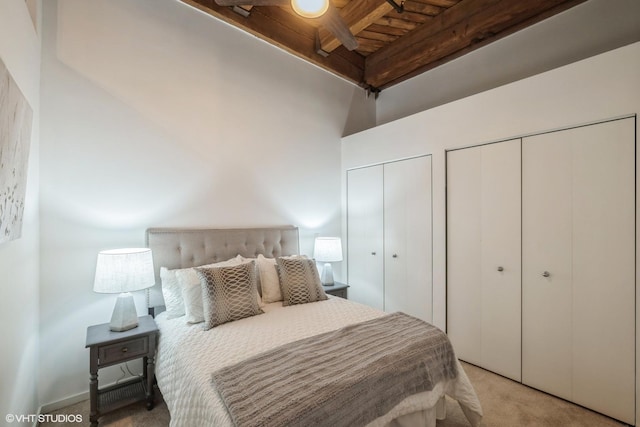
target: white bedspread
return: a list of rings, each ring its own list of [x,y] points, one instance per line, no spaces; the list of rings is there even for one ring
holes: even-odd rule
[[[210,426],[222,427],[233,425],[228,413],[212,383],[211,374],[219,369],[278,346],[317,334],[334,330],[346,325],[375,318],[386,314],[375,309],[340,298],[330,297],[327,301],[283,307],[281,302],[269,304],[263,308],[264,314],[221,325],[208,331],[203,331],[201,324],[187,325],[184,318],[167,320],[164,312],[155,318],[160,330],[160,340],[156,362],[156,374],[159,387],[170,411],[172,427]],[[459,374],[458,379],[438,384],[432,392],[421,393],[406,399],[384,416],[371,423],[370,427],[386,426],[392,420],[400,416],[427,409],[435,413],[436,404],[445,393],[458,400],[472,425],[477,425],[482,415],[479,401],[462,367],[458,364]]]

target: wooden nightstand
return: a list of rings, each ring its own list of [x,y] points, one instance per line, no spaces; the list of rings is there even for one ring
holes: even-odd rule
[[[90,418],[91,426],[97,426],[99,417],[106,413],[138,401],[146,399],[148,411],[154,408],[154,391],[153,387],[154,379],[155,357],[158,335],[158,329],[152,316],[143,316],[138,319],[139,323],[138,327],[122,332],[111,332],[109,323],[91,326],[87,328],[86,347],[90,349]],[[98,389],[98,370],[104,367],[129,361],[143,358],[145,370],[142,377],[135,378],[103,389]]]
[[[346,299],[348,299],[348,293],[347,289],[349,285],[343,283],[337,282],[335,282],[333,286],[327,286],[323,285],[323,288],[326,294],[328,294],[332,295]]]

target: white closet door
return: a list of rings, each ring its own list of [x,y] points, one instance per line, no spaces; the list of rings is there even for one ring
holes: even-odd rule
[[[467,362],[484,367],[482,360],[482,314],[481,257],[481,225],[482,221],[481,216],[481,147],[448,152],[446,158],[447,184],[447,332],[458,357]]]
[[[634,120],[627,119],[526,138],[523,146],[523,382],[631,424],[635,422],[635,163]]]
[[[519,381],[521,376],[521,204],[521,140],[512,141],[489,145],[482,147],[481,204],[481,237],[482,241],[481,264],[482,308],[482,360],[488,369],[508,377]]]
[[[383,282],[384,278],[383,229],[384,225],[383,204],[383,166],[378,166],[349,170],[347,174],[347,242],[349,299],[383,310],[384,306],[384,297]]]
[[[571,144],[565,144],[556,132],[523,139],[523,192],[522,199],[523,219],[522,278],[523,282],[522,355],[522,382],[570,401],[572,396],[572,306],[572,174],[571,165],[572,149]]]
[[[384,198],[385,268],[384,309],[388,312],[401,311],[429,322],[432,321],[432,216],[431,155],[384,164]]]
[[[635,124],[633,118],[576,129],[567,135],[567,143],[573,144],[573,177],[574,181],[573,202],[573,353],[573,401],[630,424],[635,423],[635,239],[635,153],[634,140]]]
[[[448,316],[447,331],[460,358],[518,381],[521,374],[521,253],[521,198],[520,139],[454,151],[447,153],[447,309]]]

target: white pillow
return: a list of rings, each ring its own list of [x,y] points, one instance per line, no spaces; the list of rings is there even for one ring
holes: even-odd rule
[[[260,278],[260,282],[262,289],[262,300],[264,303],[268,303],[280,301],[283,299],[280,287],[280,283],[276,268],[276,258],[267,258],[260,254],[258,254],[257,261],[258,271]]]
[[[204,317],[202,291],[200,278],[193,267],[184,269],[176,270],[176,276],[180,286],[185,308],[186,320],[189,323],[197,323],[204,322]],[[242,264],[242,259],[239,255],[229,260],[197,267],[201,268],[231,266]]]
[[[177,318],[185,315],[185,308],[180,285],[176,275],[176,270],[170,270],[165,267],[161,267],[160,270],[161,286],[167,314],[167,318],[170,319]]]

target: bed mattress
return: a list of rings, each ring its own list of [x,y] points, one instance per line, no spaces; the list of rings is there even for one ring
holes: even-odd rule
[[[265,305],[263,314],[224,324],[207,331],[200,324],[188,325],[183,318],[169,319],[163,313],[155,318],[161,332],[156,361],[156,374],[159,387],[170,411],[172,427],[211,426],[221,427],[234,425],[212,381],[213,372],[279,346],[318,334],[336,330],[346,325],[365,321],[385,315],[384,312],[340,298],[331,297],[326,301],[283,307],[281,302]],[[432,391],[416,394],[405,399],[385,415],[369,423],[370,427],[411,424],[416,421],[423,425],[435,425],[436,410],[444,395],[448,394],[459,402],[471,425],[478,425],[482,415],[479,401],[462,367],[458,364],[458,376],[454,379],[438,383]]]

